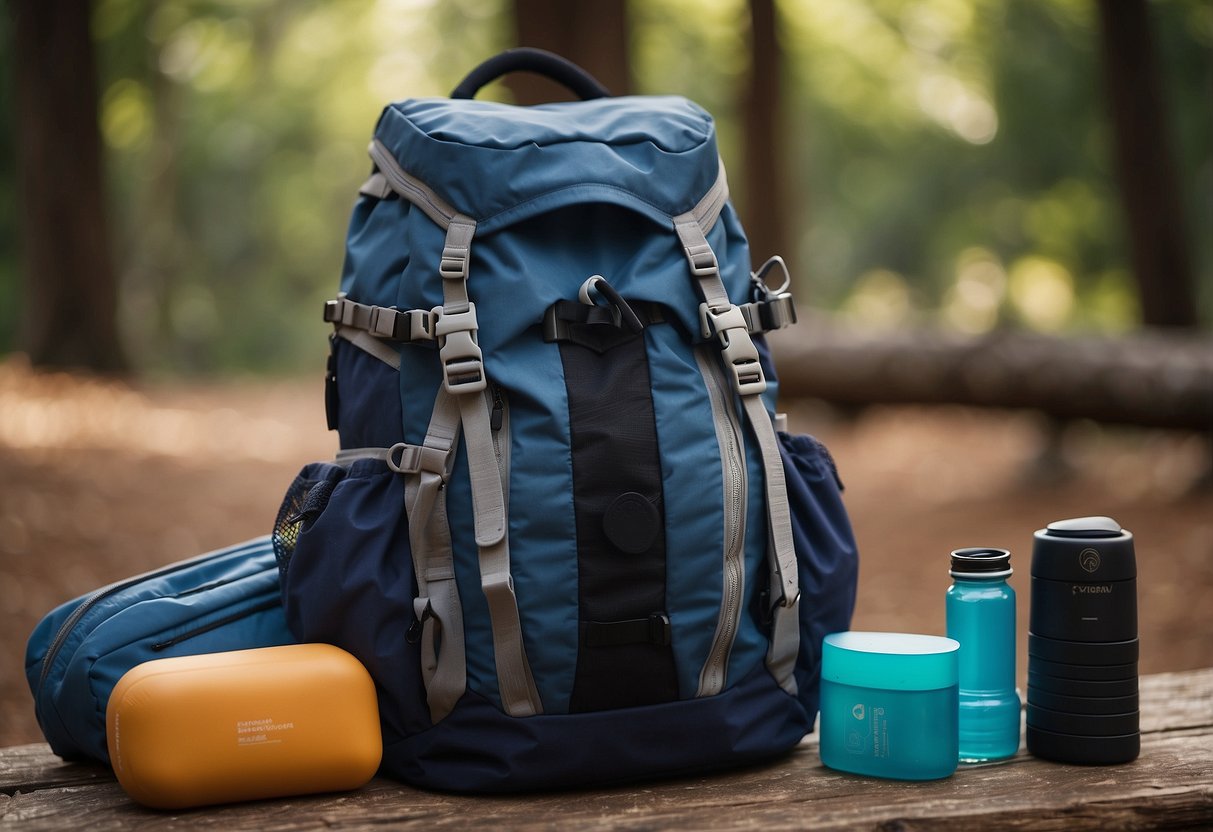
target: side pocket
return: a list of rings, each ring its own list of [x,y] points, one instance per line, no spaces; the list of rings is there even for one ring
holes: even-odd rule
[[[801,702],[812,718],[818,710],[821,643],[825,635],[849,628],[855,600],[858,568],[858,553],[850,523],[841,496],[842,484],[829,451],[814,437],[780,432],[778,436],[784,467],[801,590],[800,611],[801,646],[795,672]]]
[[[301,530],[312,522],[326,507],[335,487],[346,475],[346,468],[331,463],[317,462],[304,467],[288,488],[275,520],[271,539],[280,573],[284,583]]]
[[[273,539],[281,551],[283,599],[288,626],[301,642],[328,642],[347,650],[363,663],[377,683],[385,743],[394,742],[431,726],[420,669],[420,644],[407,636],[415,621],[413,600],[417,593],[406,512],[404,477],[388,468],[382,459],[358,459],[349,464],[315,463],[304,468],[285,498]]]

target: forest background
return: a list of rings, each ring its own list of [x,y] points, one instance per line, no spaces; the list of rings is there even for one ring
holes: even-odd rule
[[[1144,673],[1213,665],[1213,338],[1213,6],[1205,0],[609,0],[112,0],[64,4],[11,0],[0,24],[0,745],[39,739],[22,670],[24,640],[52,606],[110,581],[267,531],[283,491],[300,465],[333,453],[320,398],[327,332],[317,310],[336,289],[349,213],[369,166],[365,149],[380,108],[393,99],[445,95],[479,61],[514,44],[549,47],[585,65],[617,92],[685,94],[715,115],[731,187],[757,261],[779,251],[788,261],[802,322],[776,339],[791,424],[826,440],[838,461],[862,558],[856,627],[941,633],[948,550],[974,544],[1012,548],[1025,637],[1031,531],[1065,515],[1111,514],[1138,536]],[[532,103],[558,92],[520,77],[484,90],[489,99]]]

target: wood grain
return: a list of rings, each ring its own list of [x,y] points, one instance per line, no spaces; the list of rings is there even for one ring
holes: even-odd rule
[[[35,830],[85,827],[95,829],[351,830],[381,828],[444,830],[486,826],[522,830],[716,830],[865,829],[888,830],[1005,828],[1019,830],[1189,828],[1213,824],[1213,669],[1149,676],[1142,679],[1142,755],[1132,764],[1109,767],[1068,766],[1037,760],[1023,751],[1006,763],[962,768],[950,779],[926,783],[873,780],[832,771],[821,766],[812,736],[782,761],[738,772],[627,787],[508,797],[471,797],[422,792],[378,777],[359,792],[279,800],[175,813],[147,811],[129,801],[104,767],[61,763],[43,744],[0,749],[0,829]]]

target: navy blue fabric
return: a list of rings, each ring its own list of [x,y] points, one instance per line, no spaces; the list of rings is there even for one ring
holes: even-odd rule
[[[384,739],[389,742],[430,727],[430,720],[420,676],[420,647],[405,637],[414,620],[412,600],[417,595],[404,504],[404,479],[376,460],[362,460],[347,469],[325,463],[309,464],[298,477],[305,482],[338,480],[323,510],[313,519],[304,521],[292,554],[283,587],[288,624],[302,642],[328,642],[344,647],[363,663],[377,682]]]
[[[332,347],[336,365],[336,383],[339,393],[339,434],[341,446],[347,448],[388,448],[402,439],[402,408],[399,392],[399,373],[388,365],[343,339],[335,338]]]
[[[462,698],[452,714],[429,730],[398,743],[385,744],[382,771],[420,787],[461,792],[501,792],[612,784],[652,778],[686,775],[754,763],[788,752],[811,729],[812,719],[796,699],[779,688],[761,663],[740,682],[718,696],[619,710],[518,719],[505,716],[495,705],[470,692]]]
[[[840,483],[832,461],[823,445],[811,436],[782,433],[778,435],[781,456],[783,460],[801,588],[800,617],[801,645],[795,671],[801,702],[809,714],[816,714],[819,701],[820,650],[824,635],[848,629],[855,602],[858,565],[858,553],[852,530],[842,502]]]
[[[37,720],[54,753],[69,759],[86,758],[108,763],[104,713],[113,687],[126,672],[138,664],[155,659],[288,644],[296,641],[287,627],[281,603],[277,564],[269,537],[262,537],[110,585],[57,607],[36,626],[26,647],[25,670],[34,697]]]

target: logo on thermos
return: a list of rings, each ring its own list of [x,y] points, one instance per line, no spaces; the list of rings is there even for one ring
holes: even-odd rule
[[[1093,573],[1100,567],[1101,561],[1099,553],[1094,548],[1086,548],[1080,552],[1079,557],[1081,567],[1088,573]]]
[[[852,709],[852,714],[856,720],[863,720],[865,717],[865,706],[861,703],[855,705]]]

